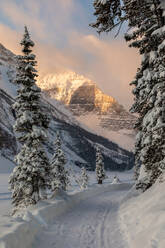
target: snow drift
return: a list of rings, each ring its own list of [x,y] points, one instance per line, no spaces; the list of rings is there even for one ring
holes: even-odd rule
[[[152,187],[142,194],[138,194],[134,189],[131,190],[124,200],[120,208],[120,219],[121,227],[125,236],[126,236],[128,241],[129,247],[134,248],[144,247],[147,248],[165,248],[165,189],[164,191],[165,186],[165,182],[161,184],[157,183]]]
[[[43,228],[47,228],[47,225],[53,222],[55,218],[61,215],[65,212],[72,208],[81,201],[99,194],[113,190],[124,189],[129,189],[131,185],[126,183],[122,184],[112,185],[110,184],[102,186],[98,186],[94,188],[89,189],[82,192],[79,192],[73,195],[68,195],[64,193],[62,194],[56,195],[56,199],[51,199],[46,201],[40,202],[34,207],[29,208],[26,212],[22,212],[21,217],[16,217],[13,222],[14,224],[10,227],[0,234],[0,248],[16,248],[21,247],[28,248],[32,247],[33,244],[38,235],[40,234]]]

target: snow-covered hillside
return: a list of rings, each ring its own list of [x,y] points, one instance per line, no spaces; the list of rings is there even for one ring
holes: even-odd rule
[[[125,128],[118,130],[117,131],[102,127],[102,125],[100,125],[100,119],[99,119],[97,114],[95,113],[91,114],[91,113],[88,114],[76,117],[76,119],[82,124],[80,125],[91,132],[95,133],[99,135],[107,138],[118,144],[120,144],[120,146],[128,150],[134,150],[135,134],[135,132],[131,129],[127,129]],[[111,118],[109,121],[109,126],[113,124],[111,122],[112,120]],[[118,119],[118,123],[120,121],[122,121]],[[108,123],[107,126],[108,128]]]
[[[63,141],[63,148],[66,154],[68,160],[68,164],[72,166],[77,166],[81,167],[83,165],[93,170],[95,166],[95,150],[96,144],[100,145],[101,147],[105,162],[105,167],[108,169],[119,170],[130,169],[133,165],[133,154],[121,148],[117,145],[109,140],[97,135],[92,133],[81,126],[70,111],[61,103],[57,100],[51,99],[43,95],[42,100],[48,109],[52,116],[50,125],[48,133],[49,137],[49,142],[45,144],[49,156],[53,155],[53,143],[56,137],[56,131],[58,130]],[[15,121],[15,114],[12,107],[16,93],[17,88],[15,84],[13,83],[13,79],[16,73],[15,64],[15,58],[13,54],[1,45],[0,72],[0,89],[2,85],[3,86],[0,90],[1,101],[0,106],[1,119],[0,120],[0,136],[1,134],[0,146],[1,156],[4,156],[13,161],[14,156],[19,149],[19,145],[16,141],[15,134],[12,127]]]
[[[13,160],[13,156],[16,154],[18,145],[16,139],[13,129],[13,125],[15,121],[15,120],[11,106],[13,102],[13,98],[8,95],[5,91],[0,89],[0,100],[1,98],[0,105],[0,117],[1,115],[0,122],[0,154],[5,157],[6,157],[11,160]]]
[[[15,76],[16,72],[16,60],[15,56],[11,51],[7,49],[1,44],[0,45],[0,88],[2,89],[10,95],[14,97],[16,96],[16,85],[8,82],[12,82]]]
[[[118,103],[114,98],[105,94],[97,87],[96,83],[87,78],[72,71],[65,71],[67,72],[59,73],[49,74],[42,78],[38,79],[38,84],[43,90],[47,96],[51,97],[51,99],[56,99],[64,103],[72,112],[78,121],[83,125],[84,125],[95,133],[101,135],[112,140],[121,146],[127,149],[133,149],[134,145],[135,136],[135,132],[133,130],[133,126],[135,122],[136,117],[130,114],[125,110],[123,106]],[[124,138],[126,142],[122,142]]]

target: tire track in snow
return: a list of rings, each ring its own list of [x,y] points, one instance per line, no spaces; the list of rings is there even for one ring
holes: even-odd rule
[[[125,248],[129,247],[126,245],[120,232],[117,216],[118,206],[125,193],[124,189],[119,189],[108,192],[105,192],[99,195],[91,197],[87,199],[82,201],[66,212],[61,216],[57,217],[54,221],[54,224],[44,231],[39,238],[38,242],[35,244],[35,248],[78,248]]]
[[[99,230],[97,230],[98,236],[97,234],[98,238],[98,242],[97,247],[100,247],[105,248],[104,240],[104,236],[105,222],[108,212],[108,211],[107,209],[102,217],[102,220],[101,220],[99,225],[97,229]]]

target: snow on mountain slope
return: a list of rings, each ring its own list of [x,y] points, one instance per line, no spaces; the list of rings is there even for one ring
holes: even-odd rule
[[[91,80],[85,78],[85,77],[77,75],[76,73],[72,72],[63,72],[65,73],[55,74],[49,74],[45,76],[45,77],[38,80],[38,85],[44,90],[48,92],[49,92],[50,89],[50,94],[55,96],[54,98],[63,102],[67,104],[69,104],[71,100],[72,95],[75,91],[76,90],[85,83],[91,84],[92,83]]]
[[[79,125],[78,121],[76,119],[69,109],[65,108],[67,107],[59,101],[55,99],[47,98],[43,91],[42,94],[42,98],[46,105],[48,104],[50,108],[51,108],[53,112],[54,110],[54,114],[57,118],[62,120],[68,123],[75,125]]]
[[[59,100],[65,104],[72,112],[78,121],[82,124],[89,128],[93,132],[103,136],[110,139],[117,143],[121,146],[127,149],[133,149],[135,137],[135,133],[133,130],[133,126],[136,120],[136,117],[130,114],[125,110],[123,106],[118,103],[114,98],[105,94],[97,87],[96,83],[85,77],[76,73],[71,71],[61,73],[57,74],[49,74],[44,77],[39,79],[37,83],[44,90],[45,94],[51,97],[51,99],[55,99]]]
[[[89,130],[89,131],[104,137],[118,144],[120,144],[120,146],[128,150],[133,150],[135,137],[134,139],[135,134],[134,134],[133,130],[127,129],[121,129],[117,131],[108,130],[107,128],[103,128],[100,124],[100,121],[97,115],[95,113],[93,114],[88,114],[80,116],[77,117],[77,119],[81,125],[83,127]]]
[[[0,65],[0,79],[1,83],[0,84],[0,88],[7,92],[8,94],[12,96],[16,96],[16,86],[11,83],[10,84],[9,78],[8,71],[9,73],[9,68],[5,66]]]
[[[58,74],[49,74],[45,76],[45,77],[38,80],[38,85],[50,96],[66,104],[73,108],[73,112],[76,113],[76,106],[77,102],[74,101],[80,100],[79,104],[83,109],[85,105],[86,107],[86,111],[90,111],[87,107],[91,108],[91,107],[95,108],[98,112],[102,113],[106,113],[110,107],[114,107],[115,106],[119,108],[120,108],[119,104],[117,103],[115,99],[110,96],[103,94],[99,88],[98,90],[98,88],[94,82],[89,79],[84,77],[83,75],[79,75],[74,72],[70,71],[66,72],[65,72]],[[78,98],[77,100],[76,91],[78,94]],[[77,112],[77,115],[81,114]],[[87,95],[88,93],[88,97],[87,99]]]
[[[119,170],[128,169],[133,165],[133,154],[130,153],[123,149],[122,149],[115,144],[101,137],[91,133],[85,130],[79,126],[71,119],[59,109],[59,105],[56,106],[51,104],[44,99],[43,100],[52,115],[50,126],[48,131],[49,139],[48,143],[45,144],[47,148],[49,155],[53,154],[53,144],[56,137],[56,131],[58,130],[63,141],[64,146],[63,148],[67,156],[69,164],[74,165],[80,166],[84,165],[91,169],[94,169],[95,163],[95,153],[96,143],[101,144],[104,157],[105,161],[105,167],[108,169],[115,169]],[[0,147],[2,155],[10,159],[16,154],[18,147],[15,136],[12,126],[15,120],[12,109],[12,104],[15,100],[3,91],[0,89],[1,97],[2,101],[0,107],[0,112],[2,113],[0,134],[1,136],[1,145]],[[108,156],[106,150],[106,149],[110,150]],[[111,156],[115,151],[115,155]]]
[[[10,95],[14,97],[16,96],[16,86],[11,83],[12,82],[14,77],[16,73],[16,69],[15,64],[16,66],[16,60],[15,56],[11,51],[7,49],[1,44],[0,45],[0,88],[7,92]]]
[[[117,170],[121,170],[130,169],[133,165],[133,154],[121,148],[117,145],[109,140],[97,135],[90,132],[81,127],[75,119],[69,110],[56,100],[51,99],[43,95],[42,100],[52,117],[48,133],[49,138],[47,143],[45,144],[49,156],[52,156],[53,152],[53,144],[56,137],[56,131],[58,130],[63,141],[63,148],[66,154],[68,160],[68,164],[72,166],[78,166],[80,167],[85,166],[91,169],[95,169],[95,155],[96,143],[102,145],[102,152],[104,157],[105,163],[105,167],[108,169]],[[15,114],[12,108],[12,104],[14,103],[14,98],[16,94],[17,86],[13,82],[16,72],[15,64],[16,64],[14,55],[12,53],[2,46],[0,46],[1,54],[2,55],[0,59],[0,76],[0,89],[2,85],[4,90],[0,90],[1,97],[0,110],[1,115],[0,124],[0,147],[1,155],[6,157],[11,160],[13,160],[14,155],[18,152],[19,146],[16,141],[15,134],[12,127],[15,121]],[[109,151],[107,154],[107,148]],[[10,58],[12,55],[12,59]]]
[[[15,121],[14,115],[13,114],[11,104],[12,106],[13,100],[5,91],[0,89],[0,100],[1,98],[0,105],[0,155],[5,157],[9,159],[9,160],[13,160],[13,156],[16,154],[18,145],[17,143],[13,129],[13,125]],[[5,170],[4,164],[2,164],[0,170],[1,172],[1,169]],[[1,84],[1,79],[0,82]]]

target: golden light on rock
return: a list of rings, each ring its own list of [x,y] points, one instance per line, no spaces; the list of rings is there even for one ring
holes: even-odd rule
[[[86,110],[88,111],[88,108],[93,108],[101,114],[103,114],[107,112],[114,104],[119,105],[116,100],[112,97],[105,94],[97,87],[96,83],[87,78],[72,71],[67,71],[67,72],[51,74],[46,75],[44,78],[40,78],[38,82],[39,87],[43,90],[51,97],[62,102],[66,105],[81,105],[86,106]]]

